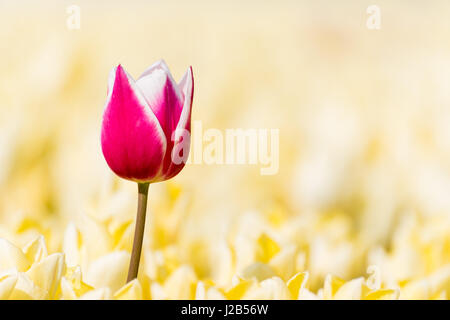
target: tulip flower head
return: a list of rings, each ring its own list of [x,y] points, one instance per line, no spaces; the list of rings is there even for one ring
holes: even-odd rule
[[[193,93],[193,76],[191,66],[186,72],[179,83],[175,82],[165,62],[160,60],[147,69],[136,82],[120,65],[111,71],[108,83],[108,95],[102,123],[101,142],[103,154],[111,170],[122,178],[138,182],[138,207],[134,239],[127,281],[131,281],[137,277],[144,233],[145,221],[149,184],[170,179],[179,173],[186,162],[189,153],[191,112]]]
[[[175,82],[165,62],[161,60],[151,66],[135,81],[120,65],[112,70],[109,77],[107,102],[103,118],[101,141],[103,154],[111,170],[122,178],[139,182],[157,182],[169,179],[178,174],[184,166],[189,153],[191,112],[193,93],[193,76],[191,66],[186,72],[179,83]]]

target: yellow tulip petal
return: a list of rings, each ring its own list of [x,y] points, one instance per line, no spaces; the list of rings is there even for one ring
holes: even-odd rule
[[[31,299],[39,300],[44,299],[49,296],[44,290],[39,287],[30,279],[26,273],[18,272],[17,275],[17,282],[9,298],[9,299],[14,300],[33,300]]]
[[[372,292],[367,295],[366,294],[365,300],[394,300],[398,299],[399,294],[397,290],[391,289],[381,289]]]
[[[65,300],[73,300],[78,298],[78,297],[73,288],[71,281],[68,280],[64,277],[62,277],[60,283],[60,290],[61,292],[60,299]]]
[[[333,299],[340,300],[357,300],[361,299],[362,293],[362,289],[364,281],[364,280],[361,276],[361,278],[354,279],[345,283],[341,286],[338,289],[334,295]]]
[[[279,277],[286,281],[293,276],[296,270],[296,247],[292,245],[283,248],[270,260],[269,264]]]
[[[169,299],[192,299],[195,297],[195,293],[197,278],[194,272],[190,266],[184,266],[181,266],[177,269],[168,277],[163,286],[166,294]]]
[[[130,253],[123,251],[117,251],[101,257],[91,263],[85,277],[86,283],[96,288],[107,287],[114,291],[116,291],[123,286],[126,281],[127,274],[130,258]]]
[[[94,288],[90,286],[83,282],[81,269],[79,266],[75,266],[77,267],[66,268],[66,274],[63,278],[70,282],[71,287],[74,291],[77,296],[80,296],[93,289]]]
[[[115,244],[115,249],[118,250],[122,250],[131,251],[132,249],[132,241],[134,234],[134,225],[130,222],[128,222],[123,224],[121,228],[113,235]]]
[[[297,299],[299,294],[300,289],[305,287],[305,285],[308,279],[309,275],[307,272],[300,272],[293,276],[287,283],[287,285],[292,297],[292,299]]]
[[[0,238],[0,271],[6,270],[8,269],[15,268],[19,271],[24,271],[28,269],[30,265],[30,263],[24,253],[18,248],[5,239]]]
[[[197,284],[196,290],[195,293],[195,300],[205,300],[206,296],[206,290],[205,285],[203,281],[199,281]]]
[[[329,274],[329,275],[326,276],[324,284],[323,293],[323,298],[327,300],[332,299],[338,290],[345,282],[344,280]]]
[[[81,234],[74,224],[70,223],[67,227],[64,234],[63,245],[63,251],[65,254],[67,266],[72,266],[81,265],[82,261],[82,239]]]
[[[225,297],[223,293],[219,290],[217,288],[211,287],[212,288],[208,288],[206,292],[206,299],[209,300],[225,300]]]
[[[269,265],[258,262],[252,264],[243,270],[242,274],[242,278],[247,279],[255,279],[258,281],[262,281],[266,279],[271,277],[276,276],[276,274],[272,268]]]
[[[111,290],[108,288],[100,288],[88,292],[82,296],[81,295],[80,300],[109,300],[112,298],[111,294]]]
[[[42,259],[48,256],[48,253],[44,237],[41,235],[29,243],[24,247],[23,251],[27,258],[31,263],[39,262]]]
[[[143,295],[142,287],[138,280],[136,279],[131,281],[124,286],[120,289],[114,294],[114,298],[120,300],[131,300],[142,299]]]
[[[261,234],[257,240],[256,260],[266,263],[276,254],[280,251],[280,248],[278,244],[268,236],[265,233]]]
[[[164,290],[163,286],[156,282],[154,282],[150,285],[151,299],[156,300],[163,300],[167,299],[167,296]]]
[[[417,281],[413,281],[407,284],[402,288],[401,287],[400,299],[405,300],[420,300],[429,299],[431,294],[431,290],[429,281],[425,280],[419,280]]]
[[[239,282],[230,289],[225,293],[225,297],[230,300],[237,300],[241,299],[244,295],[250,288],[256,284],[256,281],[252,279],[248,280],[240,279]]]
[[[286,300],[290,298],[290,292],[285,283],[281,278],[277,277],[272,277],[274,278],[263,280],[265,281],[261,282],[261,287],[265,289],[269,292],[270,292],[270,299],[281,300]]]
[[[301,288],[299,292],[298,298],[296,299],[301,300],[316,300],[320,299],[320,297],[312,292],[305,288]]]
[[[52,299],[59,285],[59,282],[64,271],[65,266],[64,261],[64,255],[60,253],[55,253],[43,259],[39,262],[33,265],[26,273],[33,282],[43,290],[48,298]]]
[[[6,275],[8,276],[0,277],[0,300],[4,300],[8,299],[12,292],[16,284],[18,279],[16,275]]]
[[[271,299],[280,300],[288,300],[291,296],[290,292],[285,283],[281,278],[277,277],[273,277],[263,281],[257,286],[247,291],[247,293],[241,299],[260,300],[273,300]]]

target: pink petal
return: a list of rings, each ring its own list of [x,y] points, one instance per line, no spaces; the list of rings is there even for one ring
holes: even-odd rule
[[[192,67],[189,67],[178,86],[184,97],[184,101],[181,114],[175,130],[170,140],[175,144],[171,150],[171,160],[168,167],[164,167],[163,172],[165,179],[168,179],[173,177],[179,173],[185,165],[185,161],[178,163],[172,160],[181,157],[185,160],[187,160],[189,154],[191,123],[191,115],[194,86]],[[185,152],[187,154],[182,154],[177,157],[175,153],[180,153],[180,151]]]
[[[170,141],[170,137],[172,132],[175,128],[181,113],[184,97],[173,78],[167,66],[163,60],[160,60],[148,68],[139,78],[136,82],[136,84],[142,91],[149,105],[158,119],[158,120],[166,135],[167,141]]]
[[[145,182],[150,182],[157,179],[160,173],[162,161],[166,152],[167,142],[163,131],[155,115],[148,105],[142,93],[133,80],[120,65],[111,71],[109,82],[108,98],[103,118],[101,140],[103,154],[110,168],[120,177],[131,180]]]
[[[171,158],[172,150],[174,146],[174,140],[171,139],[172,135],[175,130],[180,118],[183,109],[183,105],[185,100],[184,95],[178,84],[174,80],[170,72],[168,67],[164,61],[160,60],[147,69],[141,76],[136,83],[141,89],[148,103],[157,117],[166,136],[167,146],[166,153],[164,157],[162,172],[166,172],[172,163]]]

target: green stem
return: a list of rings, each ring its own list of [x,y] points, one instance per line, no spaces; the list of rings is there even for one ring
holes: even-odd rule
[[[141,253],[142,246],[144,234],[146,213],[148,194],[149,183],[138,183],[138,204],[136,222],[134,237],[132,252],[131,256],[129,269],[128,273],[127,282],[129,282],[137,278]]]

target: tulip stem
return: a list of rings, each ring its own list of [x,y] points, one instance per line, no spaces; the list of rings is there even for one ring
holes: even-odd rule
[[[138,183],[138,204],[136,222],[134,237],[132,252],[131,256],[129,269],[128,273],[127,282],[129,282],[137,278],[141,253],[142,246],[144,234],[147,204],[149,183]]]

